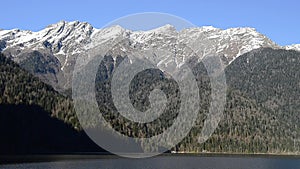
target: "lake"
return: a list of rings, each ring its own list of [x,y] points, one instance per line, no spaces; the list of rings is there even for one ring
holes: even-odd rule
[[[300,157],[270,156],[256,156],[258,157],[245,156],[241,157],[235,156],[214,156],[210,157],[193,155],[164,155],[155,157],[143,159],[134,159],[111,157],[100,157],[96,159],[90,159],[86,158],[82,159],[60,159],[59,156],[56,160],[52,158],[51,162],[38,162],[28,163],[14,164],[0,165],[0,168],[11,169],[45,169],[49,168],[68,169],[89,169],[93,168],[106,169],[136,169],[134,168],[143,169],[188,169],[192,168],[197,169],[300,169]]]

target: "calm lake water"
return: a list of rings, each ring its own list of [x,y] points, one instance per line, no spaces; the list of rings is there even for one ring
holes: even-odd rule
[[[28,163],[18,164],[0,165],[0,168],[15,169],[45,169],[49,168],[66,169],[121,169],[164,169],[188,169],[192,168],[197,169],[300,169],[300,158],[278,157],[214,157],[192,156],[160,156],[151,158],[143,159],[137,159],[115,158],[88,159],[80,160],[67,160],[54,162],[50,162]]]

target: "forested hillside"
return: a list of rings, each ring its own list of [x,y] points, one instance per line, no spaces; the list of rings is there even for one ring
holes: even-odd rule
[[[197,80],[200,97],[199,103],[201,107],[196,124],[185,139],[172,149],[176,151],[197,152],[255,153],[272,153],[285,154],[290,153],[295,154],[299,153],[300,142],[299,117],[299,85],[300,80],[299,72],[300,56],[299,52],[282,50],[264,49],[259,49],[240,56],[225,69],[228,88],[225,110],[218,127],[210,138],[203,144],[198,144],[198,138],[207,115],[210,101],[210,82],[204,67],[201,63],[196,64],[192,61],[189,63]],[[5,129],[4,136],[10,136],[11,140],[19,140],[15,144],[22,144],[25,136],[21,134],[32,119],[40,120],[37,124],[27,128],[27,132],[34,131],[39,128],[41,134],[44,129],[55,137],[55,132],[69,130],[73,133],[83,133],[76,117],[71,99],[62,95],[30,74],[8,59],[1,55],[0,60],[0,114],[1,130]],[[143,112],[149,108],[149,92],[157,86],[165,92],[168,100],[168,108],[160,118],[147,124],[139,124],[131,122],[120,115],[115,108],[110,91],[112,75],[117,66],[111,56],[106,56],[99,68],[95,86],[97,92],[96,96],[100,111],[116,130],[128,136],[135,137],[150,137],[162,132],[172,124],[173,120],[177,117],[180,100],[177,83],[170,77],[158,70],[147,70],[138,74],[131,83],[130,89],[132,105]],[[73,137],[58,137],[61,144],[66,144],[65,139],[79,137]],[[10,139],[0,142],[3,147],[10,144]],[[55,124],[55,128],[42,127],[49,124]],[[20,136],[16,137],[11,134],[19,132]],[[118,57],[117,63],[121,62],[124,58]],[[26,145],[31,144],[32,140],[28,139]],[[25,137],[37,138],[30,134]],[[11,126],[19,126],[17,130]],[[10,127],[5,127],[8,123]],[[45,138],[49,137],[44,134]],[[49,122],[53,120],[57,122]]]
[[[0,57],[0,104],[13,104],[36,105],[40,106],[52,116],[58,118],[71,125],[77,129],[79,125],[77,120],[74,115],[75,112],[73,108],[71,99],[62,95],[54,90],[51,86],[44,83],[40,80],[21,68],[15,63],[1,54]]]
[[[45,84],[22,69],[17,65],[2,55],[0,57],[0,129],[1,133],[0,146],[0,154],[34,154],[65,153],[88,151],[88,152],[99,151],[103,151],[89,139],[83,131],[79,131],[80,129],[78,121],[74,113],[72,103],[70,99],[61,95],[50,86]]]
[[[256,98],[248,94],[247,88],[242,85],[250,85],[255,82],[248,81],[245,79],[253,79],[258,80],[258,77],[254,78],[256,74],[266,81],[268,71],[257,69],[248,72],[239,61],[244,59],[247,63],[247,56],[254,54],[251,52],[241,56],[225,69],[228,88],[227,97],[224,115],[212,137],[203,144],[198,144],[197,140],[208,112],[210,100],[210,83],[204,65],[200,63],[196,64],[192,61],[189,63],[197,80],[199,89],[201,109],[197,121],[197,126],[194,127],[186,138],[173,149],[177,151],[194,152],[262,153],[298,153],[299,144],[299,110],[296,108],[288,107],[294,112],[288,111],[278,111],[284,107],[276,109],[262,104],[260,97]],[[115,65],[111,56],[107,56],[100,66],[97,76],[98,80],[96,84],[97,94],[97,99],[100,110],[116,130],[126,135],[134,137],[149,137],[161,133],[166,128],[172,124],[173,120],[177,116],[180,100],[178,96],[178,87],[172,79],[160,71],[154,70],[147,70],[138,74],[131,83],[130,89],[132,104],[138,109],[142,111],[149,108],[149,91],[153,90],[155,85],[164,91],[168,99],[168,110],[164,112],[167,116],[162,116],[158,119],[150,123],[144,124],[139,124],[131,122],[120,115],[114,106],[110,90],[113,71],[119,65]],[[276,71],[288,74],[297,71],[295,66],[288,63],[283,64],[281,58],[275,55],[282,55],[282,57],[289,58],[294,54],[300,55],[298,52],[290,52],[283,50],[278,54],[279,51],[271,49],[260,49],[262,53],[258,53],[256,57],[261,66],[267,68],[266,70],[275,71],[270,68],[276,66]],[[290,88],[296,88],[300,78],[296,75],[282,79],[285,83],[290,83],[295,86],[286,86],[275,80],[281,77],[279,72],[272,77],[273,83],[262,82],[251,90],[271,97],[270,91],[276,86],[281,85],[281,94],[279,94],[284,102],[288,102],[290,96],[300,96],[298,93],[294,93],[296,89],[290,90]],[[294,97],[293,107],[298,105],[299,99]],[[299,56],[297,59],[292,59],[296,65],[300,63]],[[292,92],[293,94],[286,94],[282,91]],[[119,63],[122,58],[118,58],[116,62]],[[268,55],[268,59],[264,57],[264,55]],[[273,61],[265,61],[273,58]],[[289,78],[293,79],[289,82]]]

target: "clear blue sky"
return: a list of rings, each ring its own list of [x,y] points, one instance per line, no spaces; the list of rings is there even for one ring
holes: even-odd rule
[[[169,13],[184,18],[198,26],[209,25],[220,28],[239,27],[254,27],[260,32],[266,35],[280,45],[284,45],[296,43],[300,43],[300,0],[253,0],[249,1],[235,0],[222,0],[194,1],[185,0],[181,1],[171,0],[119,0],[121,1],[107,0],[103,1],[99,0],[58,0],[47,1],[45,0],[31,0],[25,1],[7,0],[1,2],[0,29],[8,29],[17,28],[37,31],[45,27],[50,24],[55,23],[61,20],[71,21],[76,20],[90,22],[95,28],[100,28],[109,22],[123,16],[135,13],[148,12],[160,12]]]

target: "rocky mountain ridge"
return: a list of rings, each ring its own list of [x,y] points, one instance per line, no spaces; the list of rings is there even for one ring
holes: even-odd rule
[[[79,55],[84,54],[84,51],[100,44],[111,47],[118,43],[120,38],[127,42],[122,43],[118,50],[113,51],[112,55],[115,57],[120,55],[125,57],[129,50],[143,51],[152,48],[156,48],[164,50],[171,50],[173,57],[159,56],[155,55],[155,60],[157,64],[173,62],[177,66],[188,60],[190,56],[176,56],[177,48],[177,43],[185,44],[194,50],[200,61],[204,56],[211,55],[217,55],[223,58],[225,64],[229,64],[239,56],[254,49],[270,47],[276,49],[282,48],[289,49],[300,50],[299,45],[281,47],[264,35],[258,32],[253,28],[243,27],[245,28],[232,28],[224,30],[209,26],[189,28],[177,31],[175,27],[171,25],[166,25],[152,30],[144,31],[134,31],[123,28],[117,25],[101,29],[94,28],[90,23],[76,21],[70,22],[62,21],[51,25],[37,32],[16,29],[10,30],[0,30],[0,51],[12,59],[30,72],[37,76],[45,82],[53,86],[58,90],[62,90],[69,89],[71,85],[71,78],[75,63]]]

